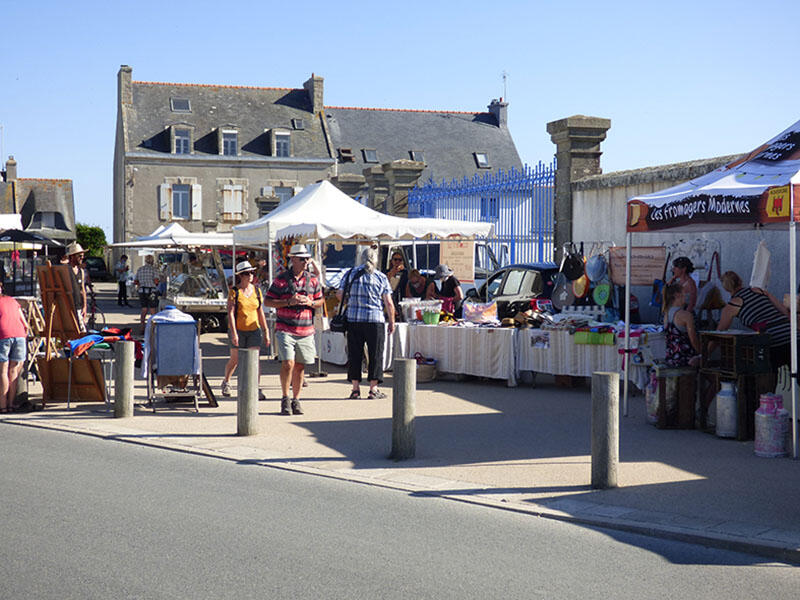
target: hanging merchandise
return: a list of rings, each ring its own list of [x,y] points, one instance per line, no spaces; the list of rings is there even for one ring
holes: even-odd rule
[[[721,281],[721,272],[718,253],[714,252],[710,261],[707,281],[698,289],[697,301],[696,305],[698,310],[717,310],[723,308],[730,299],[730,293],[723,288]],[[713,268],[716,260],[716,269]]]
[[[661,308],[663,301],[663,289],[665,285],[667,269],[670,263],[671,254],[668,254],[664,266],[662,277],[661,279],[656,279],[653,281],[650,302],[650,306]]]
[[[603,282],[597,284],[594,289],[592,295],[594,302],[599,306],[605,306],[608,302],[610,298],[611,292],[611,285],[607,282]]]
[[[585,269],[584,261],[581,252],[578,251],[574,243],[565,244],[564,251],[564,258],[562,264],[562,272],[564,273],[568,280],[573,281],[584,275]]]
[[[588,277],[584,274],[572,282],[572,289],[575,297],[580,299],[586,297],[589,292],[590,288],[590,283]]]
[[[553,306],[559,311],[565,307],[573,304],[575,300],[571,285],[564,271],[568,260],[568,254],[567,249],[570,244],[565,244],[562,254],[562,260],[558,274],[554,277],[553,282],[554,286],[551,298]]]
[[[750,280],[750,287],[756,287],[766,291],[769,283],[771,272],[771,268],[770,264],[771,254],[764,240],[760,240],[754,256],[753,268]]]
[[[586,275],[591,283],[596,283],[602,280],[605,276],[607,272],[607,265],[605,257],[602,253],[598,254],[595,254],[587,259],[585,270]]]

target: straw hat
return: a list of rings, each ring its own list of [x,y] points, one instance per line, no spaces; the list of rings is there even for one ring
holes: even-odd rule
[[[310,258],[311,255],[307,248],[304,244],[295,244],[290,247],[289,256],[291,257]]]
[[[83,247],[77,242],[73,242],[67,246],[66,252],[66,256],[71,256],[77,254],[84,253],[85,251]]]
[[[237,263],[235,270],[235,274],[239,275],[243,273],[256,271],[249,261],[245,260]]]

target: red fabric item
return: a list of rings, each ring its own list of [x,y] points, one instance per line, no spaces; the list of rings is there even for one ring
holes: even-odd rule
[[[12,296],[0,296],[0,339],[4,339],[18,337],[27,337],[27,326],[21,313],[21,309],[19,303]]]

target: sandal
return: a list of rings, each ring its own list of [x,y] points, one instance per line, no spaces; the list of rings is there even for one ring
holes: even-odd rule
[[[385,393],[376,388],[377,389],[370,390],[368,396],[369,399],[383,399],[387,397]]]
[[[361,398],[360,394],[360,390],[352,390],[350,394],[348,399],[359,399]]]

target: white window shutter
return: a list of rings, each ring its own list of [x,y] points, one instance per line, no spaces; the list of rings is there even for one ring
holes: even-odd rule
[[[296,195],[300,193],[303,189],[303,187],[294,187],[293,192],[294,190],[294,195]]]
[[[171,186],[167,184],[162,184],[158,186],[159,190],[159,214],[160,220],[165,221],[170,220],[171,194]]]
[[[263,186],[261,189],[261,195],[264,197],[271,197],[273,194],[273,186]]]
[[[191,220],[202,220],[202,186],[199,184],[193,184],[191,187]]]
[[[229,185],[225,185],[222,192],[223,198],[223,214],[229,215],[233,213],[233,186]]]

